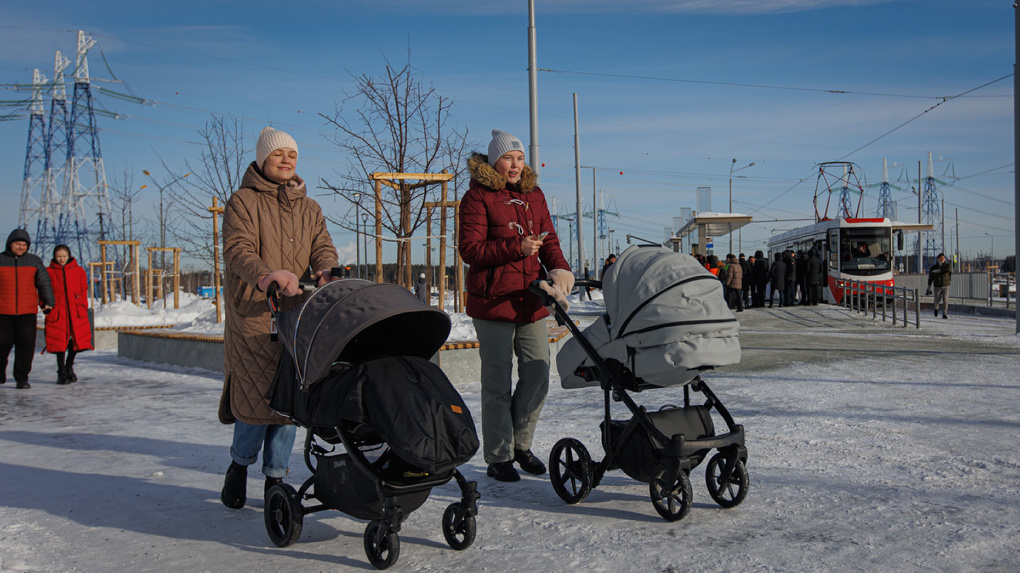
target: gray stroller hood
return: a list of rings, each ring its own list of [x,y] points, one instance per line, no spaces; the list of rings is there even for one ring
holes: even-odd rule
[[[279,339],[294,361],[296,376],[303,390],[326,377],[335,361],[357,363],[388,355],[417,356],[428,360],[444,344],[451,330],[451,320],[445,312],[422,304],[413,294],[397,284],[381,284],[359,279],[343,279],[328,283],[315,291],[300,307],[292,311],[276,313]]]
[[[603,359],[614,359],[627,366],[635,377],[655,386],[669,386],[689,383],[705,368],[734,364],[740,362],[739,324],[724,300],[722,283],[692,257],[663,248],[634,246],[623,252],[602,278],[606,313],[581,332]],[[563,388],[576,388],[601,385],[598,379],[589,381],[574,374],[578,368],[592,366],[593,362],[576,339],[569,339],[557,354],[557,364]]]

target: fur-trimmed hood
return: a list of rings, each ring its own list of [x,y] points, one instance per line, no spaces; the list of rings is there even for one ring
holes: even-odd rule
[[[488,155],[474,152],[468,160],[468,166],[472,179],[476,181],[481,185],[493,190],[499,190],[504,189],[507,183],[506,179],[500,175],[496,171],[488,162]],[[531,169],[529,165],[525,164],[520,181],[520,191],[524,193],[530,192],[536,188],[538,184],[536,173]]]

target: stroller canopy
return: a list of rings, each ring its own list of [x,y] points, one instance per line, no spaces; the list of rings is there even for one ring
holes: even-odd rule
[[[333,362],[361,362],[385,355],[417,356],[427,359],[434,355],[446,340],[451,330],[451,321],[445,312],[422,304],[412,293],[396,284],[381,284],[359,279],[344,279],[331,282],[318,289],[296,310],[277,313],[277,327],[280,341],[294,360],[296,378],[304,389],[328,375]]]
[[[636,377],[649,384],[668,386],[690,382],[702,369],[736,363],[740,361],[739,324],[724,300],[722,283],[692,257],[663,248],[634,246],[626,250],[608,270],[602,280],[606,313],[582,332],[603,359],[614,359],[626,365]],[[568,340],[557,355],[557,363],[563,388],[572,388],[599,385],[599,380],[587,381],[573,373],[580,366],[591,366],[593,361],[575,339]]]

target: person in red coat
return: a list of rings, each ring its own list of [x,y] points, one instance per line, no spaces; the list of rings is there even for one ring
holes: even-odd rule
[[[72,365],[78,352],[92,349],[91,329],[88,317],[87,280],[86,272],[71,255],[69,248],[65,245],[58,245],[53,252],[53,258],[47,270],[54,291],[55,305],[46,318],[45,327],[46,350],[56,355],[58,379],[57,384],[68,384],[78,381]]]
[[[467,161],[472,178],[460,207],[459,249],[462,259],[470,265],[466,279],[467,298],[466,313],[472,317],[478,340],[481,365],[481,396],[483,447],[488,476],[500,481],[516,481],[521,478],[512,464],[518,463],[525,472],[538,475],[547,472],[544,464],[531,452],[532,438],[548,390],[550,353],[545,318],[549,315],[540,297],[529,291],[530,282],[547,277],[554,282],[549,293],[564,303],[574,284],[574,278],[562,253],[544,195],[538,186],[536,174],[525,163],[524,148],[520,140],[507,132],[493,130],[487,156],[476,153]],[[515,353],[518,360],[518,381],[514,389],[512,380],[512,360]]]

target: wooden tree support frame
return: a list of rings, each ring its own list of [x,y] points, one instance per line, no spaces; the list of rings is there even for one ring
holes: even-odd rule
[[[106,246],[129,246],[131,255],[132,277],[132,302],[137,306],[139,302],[139,281],[140,271],[139,250],[140,242],[132,240],[99,240],[98,244],[101,250],[101,262],[97,264],[101,268],[102,298],[101,303],[105,304],[114,298],[111,287],[110,274],[115,271],[112,261],[107,261]],[[97,263],[90,263],[90,274],[93,266]]]
[[[439,301],[438,308],[443,310],[445,297],[446,227],[445,209],[452,206],[452,202],[447,202],[448,188],[448,183],[455,176],[444,171],[440,173],[390,173],[374,172],[369,177],[369,181],[374,181],[375,197],[375,248],[376,262],[375,282],[382,282],[383,278],[382,263],[382,184],[399,191],[403,181],[419,181],[413,186],[418,187],[431,184],[441,183],[441,201],[435,204],[443,209],[444,217],[441,218],[441,237],[440,264],[443,271],[443,278],[440,282]],[[459,254],[454,255],[459,262]]]
[[[221,294],[220,296],[221,285],[220,252],[218,217],[224,212],[225,208],[218,205],[218,197],[213,196],[212,201],[212,207],[208,209],[212,213],[213,225],[214,267],[214,303],[216,311],[216,323],[219,324],[222,320]]]
[[[180,275],[179,268],[181,248],[175,247],[148,247],[148,268],[146,272],[146,294],[147,308],[151,309],[153,297],[154,279],[157,275],[159,277],[158,286],[159,294],[159,298],[163,298],[163,281],[164,269],[154,269],[152,265],[153,255],[154,252],[173,252],[173,288],[174,308],[179,310],[179,295]]]
[[[443,202],[426,202],[424,205],[427,211],[426,226],[426,265],[430,270],[432,266],[431,254],[432,234],[432,209],[440,208],[440,263],[441,269],[439,283],[439,300],[438,309],[444,310],[445,301],[446,275],[445,255],[446,249],[447,209],[452,209],[453,213],[454,233],[454,264],[455,270],[454,287],[457,294],[454,298],[454,312],[463,312],[463,301],[460,295],[463,291],[462,279],[463,275],[463,264],[457,248],[459,233],[458,223],[460,201],[445,201],[445,193]],[[426,286],[431,293],[431,274],[426,272]]]

